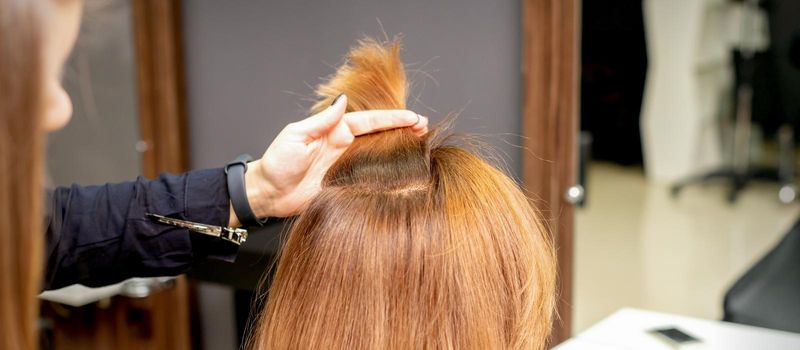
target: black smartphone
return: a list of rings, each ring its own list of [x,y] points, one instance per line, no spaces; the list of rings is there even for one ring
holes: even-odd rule
[[[698,338],[688,334],[674,327],[668,327],[666,328],[659,328],[650,330],[647,332],[666,342],[673,345],[682,345],[690,343],[697,343],[702,341]]]

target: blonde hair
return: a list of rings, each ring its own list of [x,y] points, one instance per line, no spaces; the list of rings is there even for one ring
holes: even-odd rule
[[[43,48],[44,40],[43,2],[34,0],[0,0],[0,349],[35,349],[38,344],[36,325],[38,314],[38,302],[35,298],[41,287],[43,244],[42,210],[43,188],[42,184],[43,150],[44,137],[41,124],[44,105],[43,93],[45,89]]]
[[[477,349],[544,349],[550,331],[555,297],[555,258],[549,235],[525,195],[508,176],[468,150],[445,144],[434,132],[424,137],[415,136],[410,129],[405,128],[359,136],[345,153],[326,173],[321,191],[294,223],[281,253],[265,307],[254,330],[252,347],[264,349],[398,349],[421,348]],[[348,94],[348,111],[406,108],[407,84],[397,41],[385,45],[367,38],[350,52],[347,61],[328,82],[317,88],[321,99],[312,109],[312,113],[323,109],[339,92]]]

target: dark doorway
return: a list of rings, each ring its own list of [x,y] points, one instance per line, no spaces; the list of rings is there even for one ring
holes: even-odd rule
[[[583,2],[581,54],[581,83],[580,112],[581,130],[591,132],[593,140],[592,154],[595,159],[607,160],[626,165],[642,164],[642,150],[639,120],[647,68],[647,57],[642,6],[642,0],[588,0]]]

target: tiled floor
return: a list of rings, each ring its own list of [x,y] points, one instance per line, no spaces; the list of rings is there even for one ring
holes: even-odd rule
[[[800,204],[785,205],[778,203],[775,184],[757,184],[749,187],[735,204],[729,205],[725,199],[726,187],[722,185],[695,186],[685,189],[676,200],[669,195],[669,185],[647,182],[640,168],[623,167],[604,163],[594,163],[589,173],[587,207],[576,211],[573,332],[577,334],[621,307],[628,306],[711,319],[720,319],[722,315],[722,300],[724,293],[733,281],[777,242],[800,214]]]

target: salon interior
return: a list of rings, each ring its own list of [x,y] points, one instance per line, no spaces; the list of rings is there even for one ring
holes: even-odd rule
[[[800,111],[800,3],[795,0],[408,0],[404,1],[108,0],[86,2],[79,36],[64,73],[64,84],[74,103],[74,118],[66,128],[49,136],[47,151],[48,183],[53,186],[100,184],[222,166],[242,153],[259,155],[285,125],[308,115],[315,85],[330,74],[360,37],[403,38],[402,56],[412,85],[408,108],[428,116],[432,125],[457,112],[454,130],[483,140],[497,164],[526,189],[547,222],[557,250],[559,294],[549,349],[800,349],[800,209],[797,172]],[[136,278],[98,289],[75,285],[41,294],[40,329],[43,349],[239,349],[242,345],[286,234],[287,220],[271,219],[264,227],[250,232],[234,263],[198,260],[186,275]]]

